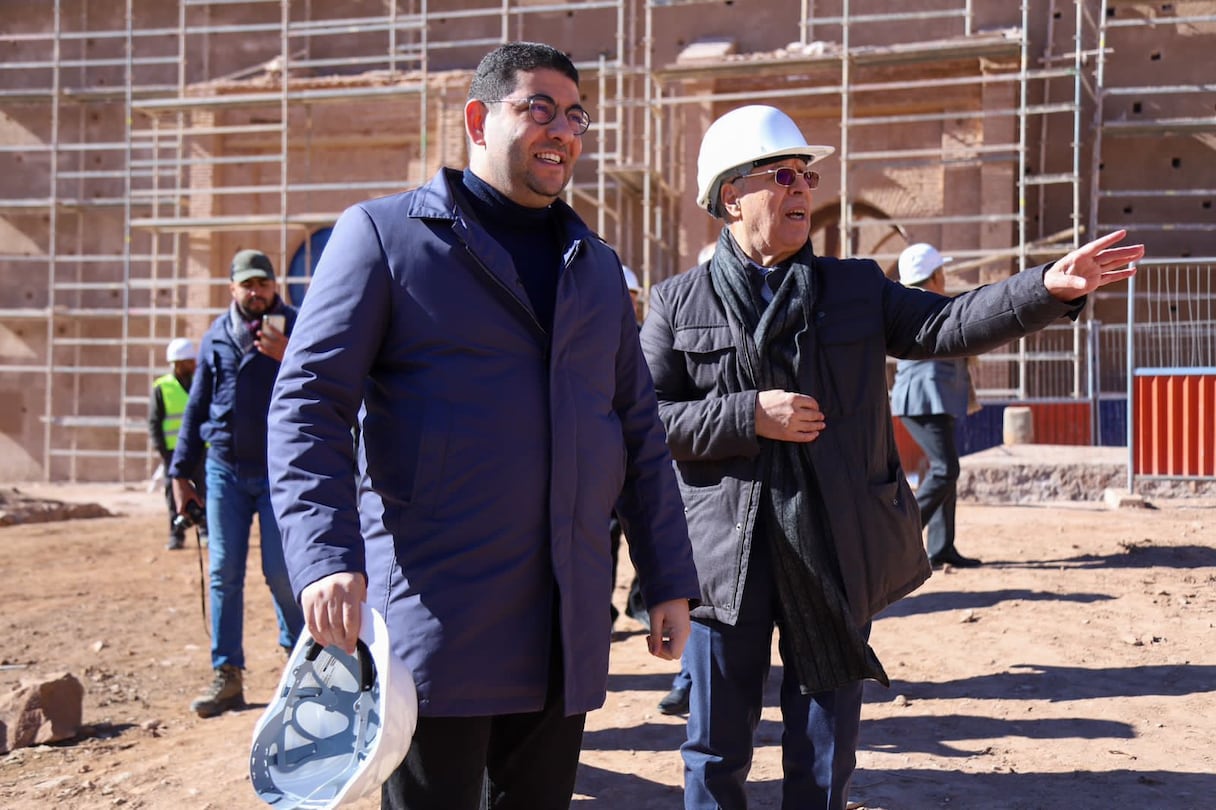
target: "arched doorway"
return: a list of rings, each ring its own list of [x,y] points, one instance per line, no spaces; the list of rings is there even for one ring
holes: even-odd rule
[[[852,203],[852,223],[848,235],[848,245],[842,248],[839,227],[841,208],[838,200],[814,211],[811,216],[811,241],[817,255],[838,257],[847,256],[871,258],[879,254],[892,253],[897,256],[910,242],[910,238],[902,226],[884,211],[876,206],[863,202]],[[886,261],[879,261],[888,277],[896,278],[897,258]]]
[[[289,263],[287,275],[286,294],[289,303],[297,307],[301,305],[320,256],[332,233],[332,227],[326,226],[312,233],[306,241],[299,247]]]

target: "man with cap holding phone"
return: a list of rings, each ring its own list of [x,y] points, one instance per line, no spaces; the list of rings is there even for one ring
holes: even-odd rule
[[[169,472],[179,513],[188,515],[188,507],[201,502],[188,474],[205,454],[206,506],[209,534],[209,550],[212,684],[190,706],[200,717],[209,717],[243,706],[243,589],[253,516],[258,517],[263,575],[271,591],[278,620],[280,646],[290,651],[303,627],[303,615],[293,593],[286,568],[280,534],[270,501],[266,461],[267,416],[271,393],[298,311],[280,300],[271,260],[261,251],[246,249],[235,254],[230,269],[231,306],[212,323],[201,342],[196,370]]]

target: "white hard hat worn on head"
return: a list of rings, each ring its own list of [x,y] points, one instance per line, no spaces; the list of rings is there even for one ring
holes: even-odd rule
[[[764,105],[750,105],[735,109],[718,118],[707,130],[702,140],[697,163],[698,197],[697,203],[715,217],[720,217],[718,193],[722,183],[732,178],[725,176],[742,166],[754,166],[759,162],[767,162],[786,157],[802,157],[809,165],[834,153],[834,147],[823,145],[809,145],[792,118],[776,108]]]
[[[381,614],[364,603],[357,653],[353,656],[336,647],[322,647],[304,630],[290,657],[276,692],[254,730],[250,759],[250,780],[260,799],[279,810],[328,810],[350,804],[380,788],[407,754],[417,720],[417,693],[409,667],[391,652],[386,625]]]
[[[629,267],[622,265],[622,271],[628,290],[632,292],[640,292],[642,288],[636,275]]]
[[[196,359],[196,352],[193,342],[187,338],[175,338],[168,345],[166,349],[166,355],[167,361],[171,363],[179,361]]]
[[[902,285],[909,286],[919,284],[930,277],[941,267],[952,260],[951,257],[943,257],[938,250],[928,243],[917,243],[906,248],[900,255],[898,262],[899,280]]]

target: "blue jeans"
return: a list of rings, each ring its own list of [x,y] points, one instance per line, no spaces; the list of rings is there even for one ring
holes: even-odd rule
[[[279,644],[287,649],[293,647],[304,625],[302,612],[295,599],[287,571],[280,534],[271,505],[267,476],[239,477],[233,468],[208,457],[206,465],[211,624],[211,656],[213,669],[226,664],[244,668],[243,631],[244,587],[251,526],[254,516],[258,517],[260,531],[262,573],[271,591],[280,631]]]
[[[744,810],[747,806],[745,784],[752,762],[754,734],[761,717],[764,686],[770,669],[772,629],[782,621],[767,548],[759,535],[753,546],[737,624],[731,626],[712,620],[695,620],[681,661],[691,677],[690,707],[686,743],[680,748],[685,764],[685,808],[689,810]],[[802,695],[792,664],[792,653],[782,633],[778,649],[785,667],[780,690],[783,765],[782,810],[844,810],[855,765],[864,685],[860,680],[830,691]]]

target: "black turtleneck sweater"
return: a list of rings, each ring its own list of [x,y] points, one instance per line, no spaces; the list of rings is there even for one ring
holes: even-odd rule
[[[531,208],[516,204],[466,168],[462,176],[464,197],[477,220],[485,229],[510,255],[539,323],[547,334],[552,330],[557,284],[562,264],[561,222],[552,207]]]

